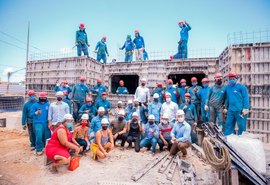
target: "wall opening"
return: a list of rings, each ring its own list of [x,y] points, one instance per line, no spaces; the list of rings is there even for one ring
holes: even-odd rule
[[[205,78],[206,75],[204,73],[192,74],[186,74],[182,73],[184,74],[170,74],[168,75],[168,79],[172,79],[174,84],[178,83],[180,86],[180,80],[182,79],[186,79],[188,87],[189,86],[191,86],[191,79],[192,77],[196,77],[198,81],[198,85],[202,86],[200,85],[202,85],[201,81],[204,77]]]
[[[111,79],[111,91],[114,95],[115,94],[117,89],[119,85],[119,81],[122,80],[124,81],[124,85],[128,90],[130,95],[131,94],[135,94],[136,88],[138,87],[139,83],[139,76],[137,75],[113,75]]]

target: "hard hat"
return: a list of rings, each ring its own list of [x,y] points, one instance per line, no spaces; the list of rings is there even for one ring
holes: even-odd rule
[[[64,116],[64,120],[73,120],[73,118],[72,114],[65,114]]]
[[[178,22],[178,25],[183,24],[184,24],[184,20],[183,22],[182,20]]]
[[[204,83],[205,81],[205,83],[209,82],[209,79],[207,78],[203,78],[201,82]]]
[[[162,119],[169,119],[169,118],[168,114],[164,114],[162,117]]]
[[[155,93],[153,96],[153,98],[159,98],[159,94]]]
[[[185,93],[185,97],[190,97],[192,96],[188,93]]]
[[[139,100],[138,99],[134,99],[133,102],[139,102]]]
[[[176,115],[185,115],[185,113],[182,109],[178,109],[180,110],[177,110]]]
[[[105,112],[105,111],[104,107],[99,107],[98,110],[98,112],[103,112],[101,111]]]
[[[102,39],[106,41],[106,36],[103,36]]]
[[[80,76],[80,81],[85,81],[87,79],[83,76]]]
[[[83,28],[85,27],[84,23],[80,23],[80,26],[78,27]]]
[[[29,90],[28,93],[28,95],[35,95],[35,91],[33,90]]]
[[[134,30],[135,34],[140,32],[138,31],[140,30],[135,29],[137,30]]]
[[[237,73],[230,71],[232,72],[229,72],[228,76],[231,77],[237,77],[239,75]]]
[[[125,115],[125,111],[124,110],[120,110],[118,114],[119,115],[123,115],[124,116]]]
[[[192,77],[191,80],[191,82],[197,82],[197,78],[196,77]]]
[[[98,78],[100,79],[97,79],[97,83],[102,83],[102,79]]]
[[[141,79],[142,82],[146,82],[147,80],[144,78]]]
[[[132,100],[128,100],[128,104],[132,104],[133,103]]]
[[[117,104],[123,104],[123,102],[122,101],[118,101]]]
[[[132,118],[134,116],[138,117],[138,113],[137,112],[133,112],[132,114]]]
[[[171,61],[173,59],[173,55],[170,55],[169,59],[170,58]]]
[[[155,120],[155,116],[152,114],[151,113],[148,117],[149,120]]]
[[[165,96],[170,96],[171,98],[171,95],[168,91],[167,93],[166,91]]]
[[[157,87],[162,87],[162,83],[157,83]]]
[[[62,82],[65,84],[68,84],[68,81],[66,80]]]
[[[58,124],[58,122],[52,122],[53,127],[54,126]]]
[[[61,91],[56,92],[56,95],[54,96],[63,96],[65,94]]]
[[[101,121],[101,124],[109,124],[109,120],[107,118],[103,118]]]
[[[221,73],[216,73],[214,76],[214,78],[219,78],[223,77]]]
[[[86,102],[88,102],[92,101],[92,98],[91,97],[87,97],[86,100]]]
[[[48,96],[46,92],[40,92],[39,95],[39,97],[46,97],[47,99],[47,95]]]
[[[167,82],[168,84],[172,84],[174,82],[170,79],[168,79]]]
[[[180,83],[186,83],[186,80],[185,79],[181,79]]]
[[[124,84],[124,82],[125,81],[121,80],[120,79],[119,84]]]
[[[83,114],[81,118],[81,119],[88,120],[89,119],[89,115],[87,114]]]

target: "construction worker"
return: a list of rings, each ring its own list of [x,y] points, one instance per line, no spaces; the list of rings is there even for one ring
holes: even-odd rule
[[[170,79],[168,79],[167,82],[168,85],[165,91],[165,92],[169,92],[171,94],[171,98],[174,103],[178,103],[177,100],[177,96],[179,96],[179,93],[177,88],[173,86],[173,81]]]
[[[97,79],[97,85],[94,86],[91,90],[92,95],[95,97],[95,101],[99,100],[100,99],[103,92],[107,92],[107,91],[106,87],[102,84],[102,80],[101,79]]]
[[[190,25],[185,21],[186,22],[182,21],[179,21],[178,24],[181,30],[180,33],[180,41],[178,43],[178,53],[173,56],[174,59],[184,58],[188,58],[188,53],[187,55],[188,47],[187,45],[188,41],[188,33],[191,29]]]
[[[83,148],[82,152],[83,151],[89,150],[90,146],[90,143],[88,139],[89,121],[89,119],[88,114],[84,114],[83,116],[82,114],[82,118],[79,125],[76,126],[72,135],[72,142],[79,147],[81,147]]]
[[[72,92],[72,90],[69,86],[68,83],[69,82],[65,80],[65,82],[64,80],[61,84],[57,83],[54,89],[56,91],[54,92],[62,91],[62,92],[66,91],[68,93],[64,96],[67,96],[64,98],[69,99],[68,95]]]
[[[197,143],[196,127],[197,125],[198,120],[197,115],[196,109],[193,103],[191,103],[191,95],[188,93],[186,93],[185,96],[185,103],[181,104],[179,108],[184,111],[185,115],[185,121],[191,125],[192,127],[192,135],[191,133],[192,141],[193,143]]]
[[[153,97],[153,101],[148,105],[148,113],[149,115],[152,114],[155,116],[155,124],[159,124],[160,120],[160,114],[162,105],[159,101],[159,96],[156,92]]]
[[[100,107],[104,107],[105,109],[105,115],[109,115],[107,114],[110,113],[111,108],[112,108],[110,103],[111,102],[107,100],[107,92],[103,92],[102,94],[102,98],[97,101],[95,105],[97,109]]]
[[[134,106],[133,107],[133,103],[132,100],[128,100],[127,107],[125,109],[125,117],[126,121],[128,121],[132,119],[132,115],[135,111],[136,113],[136,110]]]
[[[140,103],[148,103],[149,100],[150,102],[150,92],[148,88],[146,86],[146,82],[147,82],[145,78],[142,78],[141,81],[141,85],[138,87],[137,87],[134,97],[134,99],[138,99]]]
[[[172,101],[171,96],[172,95],[168,92],[167,91],[165,95],[166,99],[166,102],[163,103],[161,109],[161,114],[160,118],[161,120],[159,121],[162,121],[162,117],[165,113],[166,114],[169,116],[169,121],[172,122],[175,118],[176,113],[178,109],[178,105]]]
[[[144,127],[143,132],[144,138],[140,143],[140,148],[145,147],[153,146],[152,147],[152,154],[155,155],[156,151],[156,147],[159,137],[159,129],[157,125],[155,123],[154,125],[155,119],[154,115],[150,114],[148,118],[149,121],[148,122]]]
[[[142,36],[140,36],[139,30],[135,30],[134,33],[135,31],[135,37],[133,41],[135,45],[135,51],[136,57],[136,61],[139,61],[137,60],[143,61],[143,53],[145,46],[144,40]]]
[[[162,118],[161,124],[157,125],[159,126],[159,132],[160,130],[158,143],[159,145],[160,151],[163,151],[163,147],[166,146],[168,150],[170,150],[172,145],[171,138],[172,140],[171,136],[171,132],[174,125],[173,123],[169,121],[169,116],[165,114],[164,114]]]
[[[120,80],[119,83],[120,86],[117,88],[116,93],[117,94],[129,94],[129,92],[127,88],[125,87],[124,86],[124,81],[122,80]]]
[[[226,93],[225,92],[225,86],[221,83],[223,83],[223,77],[221,73],[216,73],[214,76],[215,81],[215,85],[214,85],[211,87],[210,87],[208,95],[206,101],[204,109],[207,110],[209,109],[210,113],[210,122],[215,123],[216,123],[216,119],[218,119],[218,125],[223,128],[223,132],[225,127],[223,111],[224,108],[225,98]]]
[[[33,118],[30,114],[30,111],[33,104],[36,103],[37,100],[35,95],[35,91],[33,90],[29,90],[27,94],[28,94],[29,98],[27,102],[23,105],[22,116],[22,124],[24,131],[27,127],[28,128],[28,132],[30,143],[30,151],[35,150],[36,142],[35,134],[33,128]]]
[[[87,97],[86,99],[86,103],[83,105],[82,106],[79,111],[79,117],[80,119],[83,114],[87,114],[89,116],[89,120],[91,123],[91,121],[97,114],[97,109],[92,98],[91,97]]]
[[[146,124],[148,120],[147,119],[148,112],[148,108],[146,104],[144,103],[139,104],[141,103],[136,99],[133,100],[134,104],[135,112],[137,112],[139,121],[143,124]]]
[[[226,109],[224,109],[225,114],[227,112],[226,124],[225,125],[224,134],[227,135],[233,134],[235,130],[235,124],[237,121],[238,129],[238,135],[241,135],[246,129],[247,114],[249,113],[249,98],[247,88],[243,85],[239,83],[236,82],[239,78],[238,74],[234,72],[229,72],[228,76],[229,78],[229,83],[226,87],[225,89],[226,95],[225,103]]]
[[[83,76],[81,76],[80,79],[80,83],[75,85],[73,88],[72,93],[72,98],[71,98],[73,102],[73,115],[76,122],[78,119],[78,111],[79,111],[81,107],[84,103],[86,96],[89,92],[89,89],[87,85],[85,85],[86,78]]]
[[[176,155],[180,150],[182,153],[182,158],[185,158],[187,155],[186,147],[187,149],[191,144],[191,127],[185,120],[185,114],[183,110],[178,110],[176,114],[176,121],[172,130],[171,133],[172,141],[171,139],[172,145],[172,146],[170,150],[170,155]]]
[[[109,118],[105,115],[105,111],[104,107],[99,107],[98,110],[98,115],[91,120],[90,128],[88,134],[89,132],[89,139],[90,143],[91,141],[94,137],[97,131],[101,129],[101,120],[104,118]]]
[[[124,111],[125,112],[124,108],[123,107],[123,102],[122,101],[118,101],[117,103],[117,107],[114,109],[112,109],[111,114],[111,115],[115,117],[116,120],[118,117],[119,112]]]
[[[121,46],[123,47],[118,49],[122,50],[125,49],[125,62],[131,62],[133,60],[134,44],[132,41],[131,36],[132,35],[127,35],[126,41],[125,42],[123,46]]]
[[[144,61],[149,60],[148,54],[144,48],[143,53],[143,55]]]
[[[45,145],[46,140],[51,137],[51,131],[49,130],[48,123],[48,112],[50,104],[49,103],[47,97],[48,96],[46,92],[42,92],[39,94],[39,98],[38,101],[34,103],[31,107],[30,112],[30,117],[33,117],[33,125],[34,131],[36,138],[35,144],[36,148],[36,154],[38,155],[42,155],[43,153],[43,149]]]
[[[192,85],[188,90],[187,92],[191,95],[191,103],[194,104],[197,116],[198,116],[198,120],[202,120],[200,119],[201,113],[201,104],[200,99],[194,94],[197,93],[202,89],[201,86],[198,86],[197,79],[196,77],[192,77],[191,79],[191,83]]]
[[[135,112],[133,112],[132,115],[132,120],[131,118],[127,125],[127,132],[128,134],[127,141],[129,144],[128,148],[129,147],[130,148],[132,147],[132,143],[134,142],[135,148],[135,152],[139,152],[140,151],[140,147],[141,135],[143,129],[139,120],[138,119],[138,114]]]
[[[84,54],[84,56],[90,57],[89,56],[88,51],[88,47],[90,47],[89,42],[88,44],[87,33],[85,31],[85,27],[84,23],[81,23],[79,27],[79,29],[80,30],[76,31],[76,39],[75,44],[77,47],[77,55],[80,56],[81,56],[82,50]]]
[[[209,119],[210,113],[208,109],[205,109],[206,101],[208,96],[209,90],[210,89],[209,86],[209,79],[207,78],[203,78],[201,82],[202,82],[202,86],[203,88],[198,92],[194,94],[201,100],[201,114],[203,123],[205,123],[209,121]]]
[[[159,96],[159,102],[161,103],[165,102],[163,100],[164,93],[162,83],[157,83],[157,85],[152,94],[153,95],[157,93]]]
[[[180,87],[178,88],[179,96],[179,105],[182,105],[180,104],[185,103],[185,99],[184,97],[187,92],[188,88],[187,83],[186,85],[186,81],[185,79],[181,79],[180,82]]]
[[[71,102],[68,98],[68,92],[67,91],[63,91],[64,97],[63,95],[63,100],[62,101],[68,104],[69,108],[69,111],[71,114],[72,110],[72,106]]]
[[[101,40],[101,41],[98,42],[95,48],[95,51],[93,52],[97,53],[97,61],[100,62],[102,58],[104,64],[106,64],[107,58],[108,55],[109,58],[109,52],[108,54],[107,46],[105,42],[106,42],[106,36],[103,36]],[[107,53],[107,56],[106,55]]]

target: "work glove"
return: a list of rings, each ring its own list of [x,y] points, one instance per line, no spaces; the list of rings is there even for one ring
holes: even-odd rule
[[[224,109],[223,112],[225,114],[227,114],[228,110],[226,109]]]
[[[209,108],[206,104],[204,107],[205,112],[206,111],[210,109]]]
[[[249,110],[247,109],[243,109],[242,112],[243,115],[247,115],[249,112]]]

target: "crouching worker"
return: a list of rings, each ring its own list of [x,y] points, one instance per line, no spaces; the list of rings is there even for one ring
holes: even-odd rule
[[[128,122],[127,126],[127,130],[128,134],[127,141],[129,144],[128,148],[129,147],[130,149],[132,146],[132,142],[134,142],[135,148],[135,152],[139,152],[140,150],[140,136],[142,131],[142,127],[140,121],[138,120],[138,116],[137,112],[133,112],[132,115],[132,119]]]
[[[97,131],[95,136],[94,141],[91,145],[91,151],[93,152],[93,156],[94,160],[99,159],[97,158],[103,159],[107,157],[108,157],[108,152],[112,150],[113,150],[114,146],[113,136],[110,130],[111,129],[108,129],[109,122],[107,118],[103,118],[101,122],[102,129],[98,131]]]
[[[72,137],[72,142],[79,147],[83,147],[83,151],[89,150],[90,146],[90,144],[88,138],[89,123],[88,118],[88,114],[83,114],[82,117],[80,124],[80,125],[75,128]]]
[[[171,140],[171,132],[174,124],[169,122],[169,116],[166,114],[164,114],[162,118],[162,120],[161,124],[158,125],[160,131],[159,136],[158,144],[159,144],[160,151],[163,151],[163,147],[166,146],[168,150],[170,150],[172,145]]]
[[[46,156],[50,159],[54,161],[53,165],[52,166],[52,172],[54,173],[58,172],[56,168],[60,165],[68,165],[70,162],[71,157],[68,151],[70,149],[76,150],[75,151],[75,156],[77,156],[81,150],[81,148],[70,142],[68,138],[70,137],[70,135],[69,128],[72,127],[73,122],[64,121],[63,124],[58,126],[53,133],[51,138],[46,146]]]
[[[191,144],[191,127],[185,120],[185,115],[184,111],[180,109],[180,110],[177,111],[176,117],[176,121],[174,125],[173,129],[171,133],[172,141],[171,139],[172,145],[172,146],[170,150],[170,155],[175,155],[180,151],[182,152],[182,156],[184,159],[187,155],[186,147],[187,149]]]

